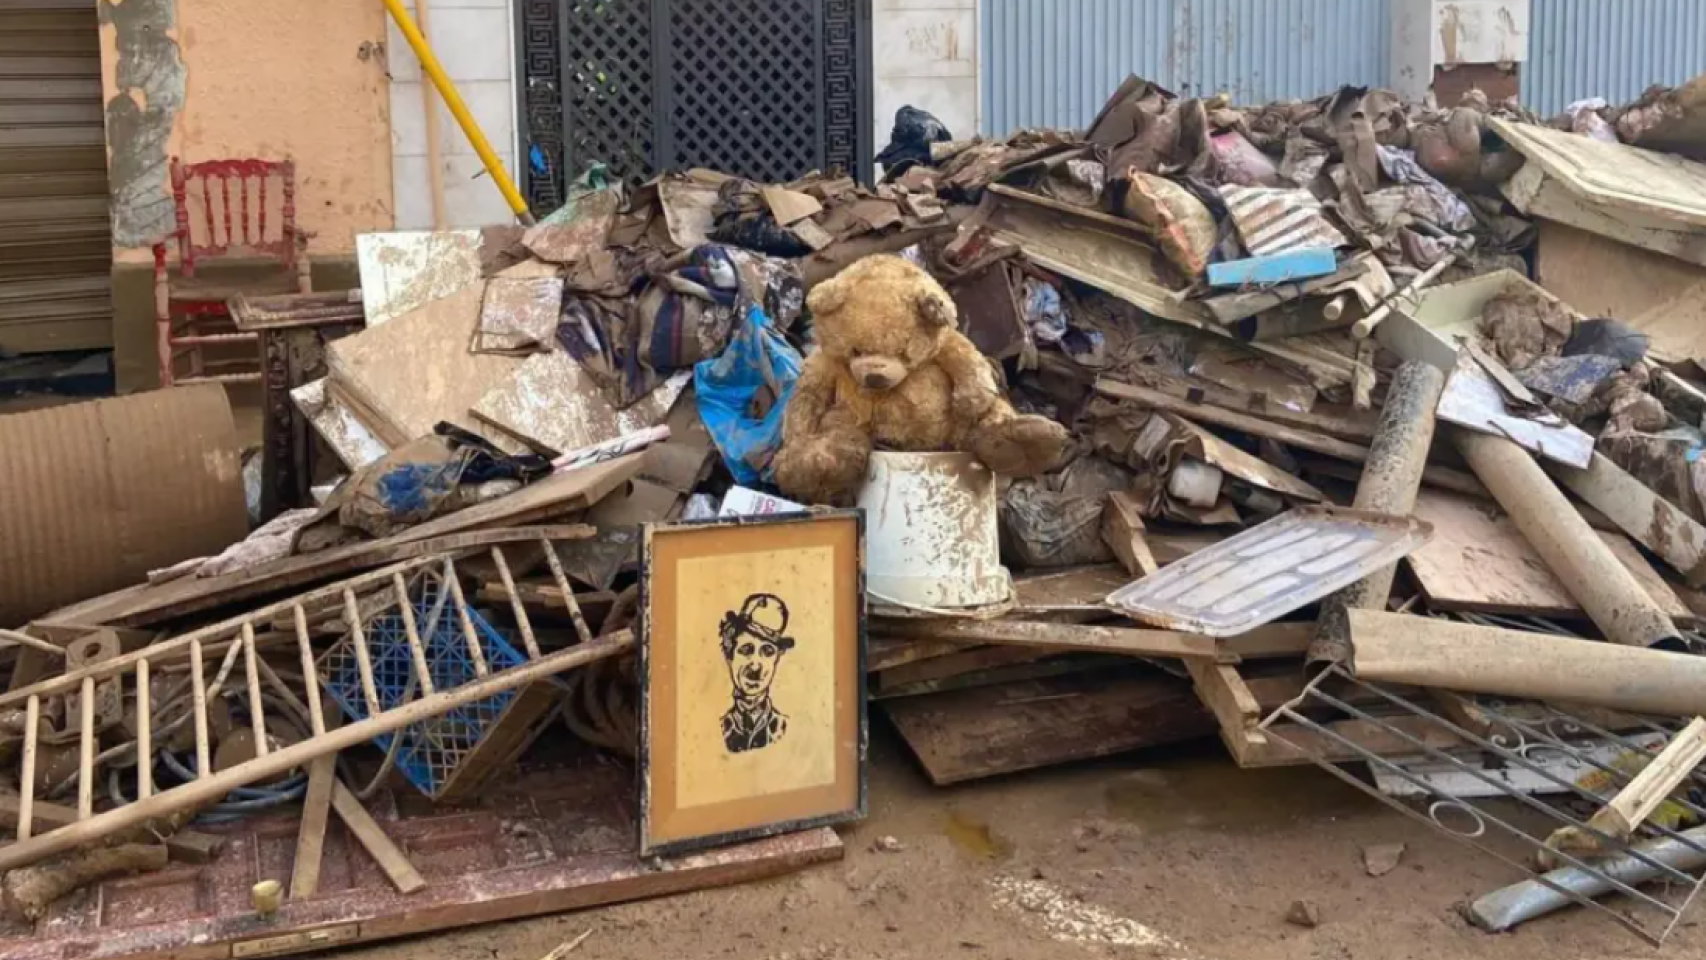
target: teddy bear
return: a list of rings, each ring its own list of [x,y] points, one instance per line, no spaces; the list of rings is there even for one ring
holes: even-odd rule
[[[816,330],[818,350],[807,359],[784,411],[781,445],[773,461],[775,481],[784,494],[811,504],[850,505],[865,479],[869,452],[874,448],[905,452],[963,451],[971,453],[995,474],[1023,477],[1045,472],[1062,458],[1070,438],[1065,427],[1044,417],[1017,414],[999,387],[991,364],[958,328],[957,308],[949,295],[927,271],[896,255],[867,256],[812,290],[807,301]]]

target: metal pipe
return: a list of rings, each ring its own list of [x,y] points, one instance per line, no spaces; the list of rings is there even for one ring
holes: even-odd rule
[[[1435,410],[1445,385],[1445,374],[1425,362],[1411,361],[1404,363],[1393,378],[1357,489],[1354,504],[1355,509],[1407,516],[1415,507],[1435,430]],[[1394,562],[1326,598],[1306,660],[1311,665],[1344,662],[1354,655],[1346,613],[1350,608],[1385,610],[1398,567]]]
[[[1524,922],[1540,917],[1569,905],[1577,898],[1595,898],[1614,891],[1612,880],[1627,886],[1650,881],[1660,876],[1661,867],[1624,854],[1596,863],[1594,873],[1572,866],[1550,871],[1541,879],[1524,880],[1483,896],[1470,905],[1469,917],[1476,926],[1489,932],[1505,932]],[[1667,867],[1686,872],[1706,866],[1706,826],[1682,832],[1679,839],[1667,838],[1636,847],[1646,857]]]
[[[526,204],[457,90],[400,0],[383,0],[385,7],[421,63],[423,71],[444,100],[448,109],[463,131],[508,205],[523,224],[531,225],[535,222]]]
[[[1356,653],[1355,674],[1359,679],[1497,696],[1577,703],[1642,714],[1688,717],[1706,714],[1706,657],[1623,645],[1364,610],[1347,612]]]
[[[1681,637],[1671,621],[1525,449],[1507,439],[1454,428],[1449,434],[1458,450],[1553,573],[1609,639],[1622,644],[1645,647],[1660,644],[1672,649],[1682,649]]]

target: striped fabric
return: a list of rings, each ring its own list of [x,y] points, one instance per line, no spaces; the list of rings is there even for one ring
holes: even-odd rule
[[[1244,244],[1251,256],[1264,256],[1314,248],[1336,248],[1349,242],[1323,215],[1320,203],[1308,190],[1263,188],[1227,185],[1219,188]]]

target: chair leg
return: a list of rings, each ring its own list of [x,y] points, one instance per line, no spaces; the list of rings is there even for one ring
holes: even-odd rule
[[[159,384],[161,388],[168,388],[174,385],[171,319],[166,285],[163,280],[156,284],[156,345],[159,368]]]

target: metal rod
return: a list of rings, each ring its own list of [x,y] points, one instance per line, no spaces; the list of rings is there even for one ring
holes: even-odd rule
[[[152,770],[153,759],[151,704],[151,665],[146,659],[137,664],[136,726],[137,791],[139,799],[146,799],[153,794]]]
[[[192,640],[189,646],[191,655],[192,701],[198,778],[207,778],[211,772],[207,703],[207,693],[204,676],[203,652],[200,642]]]
[[[67,655],[65,649],[48,642],[17,631],[0,628],[0,640],[42,652],[64,659]]]
[[[491,555],[504,588],[510,599],[512,612],[522,636],[525,649],[529,659],[538,659],[541,654],[533,629],[515,585],[507,560],[501,547],[495,546],[491,549]]]
[[[25,721],[21,779],[19,784],[20,796],[19,820],[15,831],[19,843],[30,839],[33,829],[33,814],[40,717],[40,697],[32,696],[27,700]]]
[[[476,676],[483,677],[489,673],[489,667],[476,629],[472,621],[460,581],[451,565],[447,562],[444,578],[452,597],[462,632],[476,671]]]
[[[350,632],[349,640],[355,653],[361,686],[370,716],[377,716],[382,710],[374,679],[371,657],[363,629],[361,613],[353,590],[347,589],[343,592],[346,619]]]
[[[252,624],[245,622],[241,628],[241,639],[245,664],[250,718],[255,742],[254,746],[257,756],[265,756],[269,751],[268,739],[261,693],[254,634]]]
[[[1496,847],[1479,841],[1479,832],[1471,834],[1448,830],[1437,821],[1406,804],[1394,803],[1378,791],[1339,765],[1315,760],[1318,767],[1359,790],[1380,800],[1401,814],[1448,835],[1522,872],[1531,872],[1529,867]],[[1294,722],[1327,737],[1341,741],[1357,753],[1367,753],[1326,726],[1288,708],[1282,708],[1273,716]],[[1655,942],[1656,938],[1623,914],[1584,897],[1579,903],[1601,911],[1636,934]],[[1403,776],[1408,772],[1384,757],[1368,753],[1368,760],[1388,772]],[[1488,817],[1495,825],[1507,830],[1516,830],[1494,817]],[[1285,738],[1278,729],[1272,735],[1296,748],[1302,749]]]
[[[346,749],[428,718],[439,716],[456,708],[633,649],[635,637],[627,630],[586,645],[553,653],[547,657],[408,703],[383,714],[328,731],[325,736],[309,739],[169,790],[147,800],[121,806],[92,818],[22,842],[0,848],[0,873],[85,845],[159,816],[219,799],[235,788],[257,782],[300,766],[317,757]]]
[[[318,679],[305,610],[299,604],[294,610],[294,618],[311,728],[313,735],[318,736],[325,732],[325,727]]]
[[[393,587],[399,602],[400,614],[404,627],[406,638],[414,668],[417,674],[422,696],[430,696],[436,692],[432,680],[425,649],[417,627],[413,605],[408,592],[408,588],[401,575],[394,576]]]

